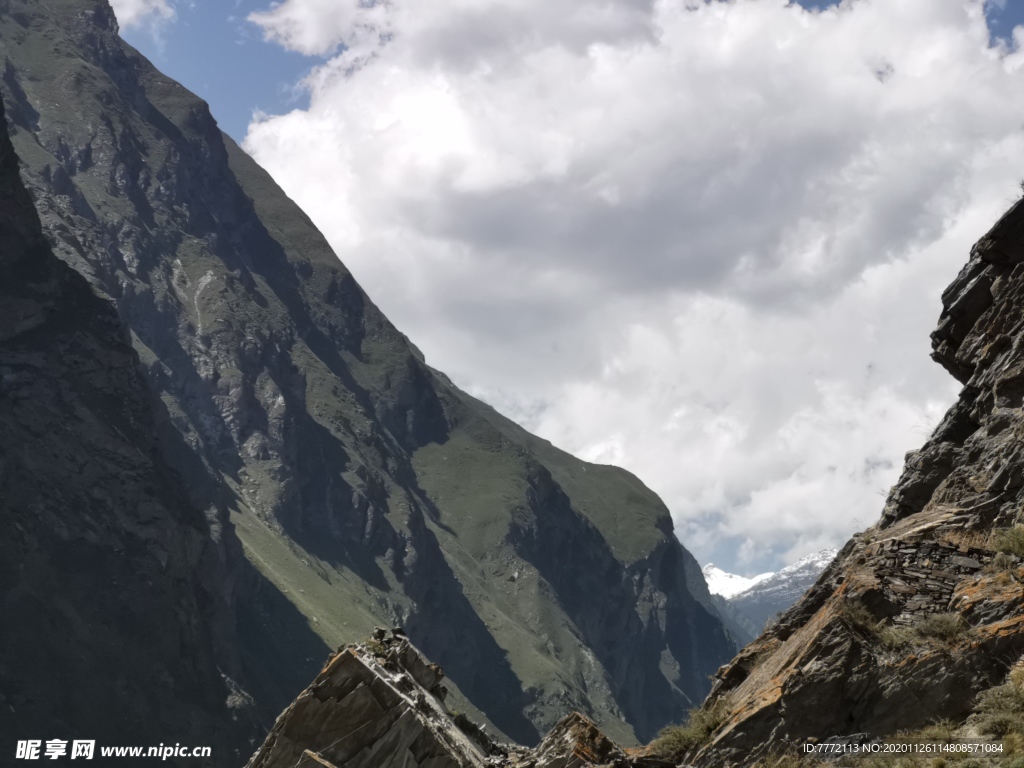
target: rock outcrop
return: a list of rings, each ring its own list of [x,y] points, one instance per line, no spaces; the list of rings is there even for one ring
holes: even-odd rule
[[[709,675],[734,652],[690,554],[676,541],[665,505],[633,475],[613,467],[587,464],[534,437],[453,385],[380,313],[309,220],[256,164],[218,128],[205,103],[163,75],[118,37],[116,20],[106,0],[0,0],[1,86],[11,137],[48,244],[114,311],[135,352],[121,367],[137,366],[155,401],[148,433],[189,509],[200,511],[191,553],[211,552],[197,573],[220,620],[186,616],[182,624],[210,633],[215,648],[234,649],[233,667],[220,669],[267,723],[309,681],[328,649],[366,636],[375,624],[397,624],[448,672],[452,699],[511,738],[532,744],[567,712],[577,708],[623,743],[648,738],[706,695]],[[78,505],[68,503],[46,524],[59,530]],[[195,570],[169,553],[169,574]],[[118,495],[95,500],[122,516]],[[38,558],[65,557],[64,550],[40,547]],[[96,533],[103,546],[120,547],[114,534]],[[19,584],[16,570],[0,565],[11,588]],[[162,534],[146,545],[162,558]],[[88,600],[108,601],[98,583]],[[50,695],[30,686],[27,699]]]
[[[592,768],[670,768],[670,763],[644,755],[638,750],[629,755],[600,731],[592,721],[576,712],[564,717],[534,749],[499,742],[464,714],[448,709],[442,669],[426,661],[399,630],[388,635],[380,628],[369,642],[344,646],[331,656],[312,684],[284,711],[246,768]]]
[[[807,594],[772,627],[721,670],[705,708],[719,713],[721,725],[688,758],[698,765],[746,764],[771,750],[783,751],[788,743],[853,734],[883,735],[942,719],[964,722],[982,693],[1002,684],[1010,667],[1024,655],[1024,531],[1022,513],[1024,493],[1024,202],[1018,202],[973,249],[970,261],[942,297],[943,311],[933,338],[933,357],[965,385],[957,401],[922,448],[908,454],[903,474],[890,493],[879,524],[852,538]]]

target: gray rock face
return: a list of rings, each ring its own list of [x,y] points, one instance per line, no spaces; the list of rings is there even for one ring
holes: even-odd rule
[[[140,743],[157,744],[172,735],[190,743],[212,746],[217,766],[239,761],[246,743],[259,733],[251,700],[233,689],[241,670],[224,596],[231,588],[222,571],[227,546],[216,530],[218,522],[203,516],[180,491],[180,480],[162,460],[153,439],[157,418],[152,397],[139,374],[137,357],[114,309],[91,291],[86,281],[53,255],[18,173],[18,164],[4,125],[0,125],[0,528],[0,726],[5,750],[14,749],[13,739],[91,738],[102,744],[122,744],[128,734]]]
[[[113,307],[133,346],[142,380],[154,396],[152,427],[160,459],[183,479],[174,483],[189,508],[203,511],[192,549],[213,552],[196,574],[222,619],[184,622],[207,628],[217,648],[234,648],[234,667],[223,669],[267,721],[310,680],[328,648],[366,637],[376,623],[397,624],[449,673],[453,699],[512,738],[531,744],[567,712],[578,708],[618,740],[648,738],[707,692],[707,676],[733,652],[721,622],[694,582],[696,563],[674,538],[668,509],[637,478],[617,468],[585,464],[538,439],[455,387],[379,312],[306,217],[256,164],[218,129],[205,103],[165,77],[121,40],[107,0],[0,0],[0,45],[5,67],[0,83],[12,138],[48,244]],[[10,309],[12,327],[38,322],[28,304]]]
[[[292,768],[296,766],[330,765],[339,768],[484,768],[488,751],[499,751],[481,739],[475,740],[458,728],[442,700],[439,668],[427,664],[404,638],[388,647],[378,640],[379,660],[374,654],[374,648],[359,646],[338,649],[310,687],[300,695],[280,717],[262,746],[248,763],[248,768]]]

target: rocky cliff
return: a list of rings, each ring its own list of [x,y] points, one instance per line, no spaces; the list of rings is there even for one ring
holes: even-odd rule
[[[18,173],[18,164],[4,126],[0,124],[0,528],[0,727],[6,759],[13,755],[14,739],[96,739],[100,744],[159,743],[169,736],[212,747],[220,762],[240,761],[259,730],[251,700],[234,683],[240,672],[233,625],[226,608],[223,569],[226,543],[219,533],[219,522],[194,507],[180,489],[181,481],[162,459],[153,438],[158,417],[127,334],[111,304],[95,295],[85,280],[53,255]]]
[[[376,623],[403,624],[411,638],[448,671],[452,699],[510,737],[531,744],[566,712],[577,708],[624,742],[647,738],[707,693],[707,678],[733,651],[691,555],[676,541],[667,509],[638,479],[620,469],[581,462],[522,430],[430,368],[415,347],[383,317],[307,218],[251,159],[220,131],[204,102],[166,78],[121,40],[107,0],[0,0],[1,89],[11,135],[48,244],[115,313],[135,352],[131,363],[154,398],[151,427],[159,460],[181,479],[172,483],[199,521],[191,555],[210,545],[210,568],[179,567],[200,581],[222,620],[185,622],[211,634],[217,647],[234,648],[233,680],[266,723],[312,678],[327,649],[365,637]],[[54,527],[78,506],[54,504]],[[115,533],[95,532],[98,542],[119,551]],[[122,515],[117,495],[97,502]],[[57,558],[57,550],[41,547],[39,558]],[[162,532],[149,547],[167,549]],[[98,584],[89,599],[107,599]]]
[[[970,714],[1004,695],[1006,674],[1024,653],[1024,453],[1024,201],[1016,203],[973,249],[968,263],[943,295],[940,323],[933,335],[933,357],[965,385],[957,401],[922,448],[908,454],[903,474],[889,495],[880,522],[848,542],[805,597],[719,673],[713,691],[701,712],[711,727],[690,749],[688,758],[699,765],[744,764],[795,742],[852,734],[883,735],[945,719],[972,729]],[[1024,733],[1024,706],[1015,703],[985,734],[1000,736],[1008,729]]]

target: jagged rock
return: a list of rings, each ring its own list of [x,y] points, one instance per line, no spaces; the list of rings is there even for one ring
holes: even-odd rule
[[[382,664],[375,656],[374,649],[357,645],[339,649],[312,683],[278,719],[263,745],[248,763],[248,768],[294,768],[305,764],[338,768],[481,768],[487,765],[487,752],[453,722],[442,701],[428,692],[439,670],[423,678],[424,670],[436,670],[436,666],[428,664],[407,640],[391,641]]]
[[[450,712],[442,700],[430,693],[428,684],[443,673],[424,659],[406,638],[394,637],[386,641],[350,645],[333,654],[312,684],[282,713],[262,745],[246,768],[598,768],[670,768],[668,763],[640,752],[629,756],[590,720],[577,712],[565,716],[534,749],[498,743],[463,713]],[[422,670],[435,671],[424,679]]]
[[[699,766],[748,765],[757,757],[812,738],[880,736],[945,718],[963,722],[980,693],[1002,683],[1009,667],[1024,655],[1024,563],[1019,555],[995,552],[992,532],[1023,523],[1024,479],[1024,323],[1024,204],[1018,202],[973,249],[970,261],[943,296],[943,311],[933,339],[934,358],[965,384],[958,400],[922,448],[909,454],[903,474],[888,496],[880,522],[848,543],[810,591],[769,630],[720,671],[706,706],[724,711],[724,722],[690,758]]]

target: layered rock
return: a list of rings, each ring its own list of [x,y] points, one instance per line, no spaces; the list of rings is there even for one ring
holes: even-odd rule
[[[803,740],[855,734],[883,735],[945,718],[962,723],[982,692],[1002,683],[1010,667],[1024,654],[1024,565],[1021,558],[1024,461],[1020,448],[1024,430],[1024,203],[1019,201],[972,250],[970,261],[943,296],[943,311],[933,339],[934,358],[965,385],[957,401],[922,448],[908,454],[904,472],[888,497],[880,523],[850,540],[808,593],[769,630],[720,671],[706,707],[721,713],[722,724],[690,758],[699,765],[749,764],[753,758]]]
[[[586,717],[574,712],[558,723],[534,749],[494,741],[484,728],[446,706],[447,693],[441,668],[426,661],[398,629],[388,638],[383,630],[377,630],[375,640],[339,648],[309,687],[281,714],[265,741],[249,762],[246,768],[516,768],[670,768],[670,763],[638,754],[627,754]]]
[[[707,676],[734,652],[691,556],[675,539],[666,506],[636,478],[620,469],[581,462],[519,428],[427,366],[418,350],[376,308],[312,224],[255,163],[218,129],[205,103],[161,74],[117,36],[116,20],[106,0],[0,0],[0,45],[5,67],[0,84],[14,144],[49,245],[111,305],[130,336],[144,382],[154,394],[159,457],[184,479],[176,485],[207,522],[214,553],[207,588],[231,620],[209,628],[216,637],[238,637],[236,669],[225,671],[268,721],[310,680],[327,649],[366,636],[376,623],[403,624],[414,641],[449,671],[453,699],[509,736],[529,744],[571,709],[579,709],[619,740],[647,739],[707,693]]]

